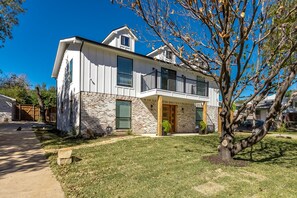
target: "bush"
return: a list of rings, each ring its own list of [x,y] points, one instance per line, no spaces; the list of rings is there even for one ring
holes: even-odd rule
[[[171,129],[171,125],[168,120],[164,120],[162,123],[162,127],[165,134],[166,136],[167,134],[170,130]]]
[[[200,121],[199,125],[201,133],[205,133],[206,131],[207,126],[205,122],[204,121]]]

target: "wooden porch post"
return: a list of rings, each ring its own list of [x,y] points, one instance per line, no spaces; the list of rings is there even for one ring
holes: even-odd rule
[[[207,104],[205,101],[203,104],[203,120],[207,126]]]
[[[158,96],[157,103],[158,103],[157,106],[157,110],[158,114],[157,119],[157,136],[162,136],[162,115],[163,117],[162,113],[163,114],[162,110],[163,110],[162,100],[162,96]]]

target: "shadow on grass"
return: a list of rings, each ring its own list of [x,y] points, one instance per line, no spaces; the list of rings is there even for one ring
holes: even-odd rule
[[[35,133],[37,137],[41,143],[43,148],[48,149],[55,149],[67,147],[75,146],[83,144],[90,143],[92,140],[75,137],[66,136],[57,132],[53,131],[49,132],[50,131],[35,131]]]
[[[289,168],[297,166],[297,141],[291,140],[285,140],[275,139],[269,138],[271,139],[266,139],[255,145],[251,148],[249,148],[244,151],[234,158],[236,160],[242,160],[249,161],[255,163],[273,164],[278,165]]]

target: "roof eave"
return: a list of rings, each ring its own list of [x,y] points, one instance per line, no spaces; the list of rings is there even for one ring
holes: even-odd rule
[[[57,53],[56,56],[52,73],[51,77],[53,78],[57,78],[61,65],[63,58],[63,56],[67,48],[67,45],[73,43],[81,43],[81,41],[76,37],[71,37],[66,39],[60,40],[58,47]]]

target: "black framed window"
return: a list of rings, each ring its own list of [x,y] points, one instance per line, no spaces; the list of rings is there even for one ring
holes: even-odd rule
[[[116,103],[116,129],[130,129],[131,127],[131,101],[127,101],[117,100]]]
[[[161,68],[161,89],[173,91],[176,91],[176,71],[164,68]]]
[[[199,126],[199,124],[203,119],[203,108],[201,107],[196,107],[196,126]]]
[[[170,51],[165,51],[165,57],[168,59],[172,59],[172,52]]]
[[[69,63],[69,74],[70,84],[73,80],[73,59],[71,59]]]
[[[126,58],[118,56],[117,61],[117,85],[132,87],[133,85],[133,60],[131,59]]]
[[[130,38],[125,36],[121,36],[121,45],[123,45],[129,47],[130,47]]]

